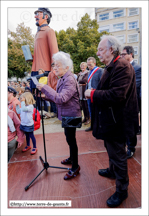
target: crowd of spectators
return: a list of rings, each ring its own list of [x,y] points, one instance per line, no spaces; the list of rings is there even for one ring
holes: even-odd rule
[[[12,81],[8,81],[8,125],[8,163],[9,161],[13,155],[16,149],[17,148],[21,147],[25,140],[25,136],[24,132],[20,129],[21,121],[21,117],[16,108],[17,106],[21,108],[21,99],[22,95],[26,92],[28,92],[32,95],[30,87],[30,83],[28,82],[23,81],[23,82]],[[36,111],[35,107],[34,109],[32,115],[33,116],[34,126],[34,130],[36,130],[40,128],[40,116],[38,110]],[[37,116],[36,119],[38,120],[35,120],[35,115]],[[35,102],[34,105],[35,106]]]

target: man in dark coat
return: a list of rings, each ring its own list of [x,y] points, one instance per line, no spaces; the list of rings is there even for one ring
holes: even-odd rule
[[[136,81],[137,94],[138,104],[140,114],[139,118],[140,116],[140,123],[139,132],[141,132],[141,100],[140,96],[141,86],[141,66],[137,64],[134,60],[134,50],[132,46],[125,46],[122,51],[121,56],[130,63],[133,67],[135,71]],[[127,139],[127,158],[131,158],[134,154],[135,150],[135,146],[137,145],[137,135],[135,135],[135,136],[129,139]]]
[[[107,201],[107,205],[111,207],[115,207],[121,204],[122,201],[128,197],[128,189],[129,181],[127,165],[127,157],[125,148],[126,144],[126,139],[134,136],[138,131],[138,109],[135,76],[135,72],[131,64],[124,59],[119,56],[120,52],[120,45],[117,39],[113,36],[103,36],[98,46],[98,50],[97,54],[100,59],[106,66],[104,72],[98,85],[96,90],[86,90],[85,95],[87,98],[91,98],[91,102],[93,103],[93,113],[92,117],[93,125],[93,135],[98,139],[103,139],[109,158],[109,168],[105,169],[101,169],[98,171],[99,175],[110,178],[116,178],[116,191]]]

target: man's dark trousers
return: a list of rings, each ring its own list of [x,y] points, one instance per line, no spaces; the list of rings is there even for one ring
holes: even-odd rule
[[[111,174],[116,176],[116,191],[120,193],[126,192],[129,184],[128,172],[127,165],[127,157],[125,148],[126,144],[126,140],[121,140],[119,141],[115,139],[106,139],[105,141],[104,139],[104,144],[107,150],[107,151],[109,158],[109,170]]]

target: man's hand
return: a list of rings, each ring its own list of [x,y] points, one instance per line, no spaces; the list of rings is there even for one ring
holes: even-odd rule
[[[87,89],[85,92],[85,97],[88,99],[92,98],[91,97],[91,92],[92,90],[91,89]]]

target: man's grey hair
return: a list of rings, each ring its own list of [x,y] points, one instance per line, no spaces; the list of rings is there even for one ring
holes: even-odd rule
[[[107,42],[108,48],[112,48],[114,56],[115,55],[116,56],[121,54],[122,49],[122,45],[120,41],[115,37],[110,35],[104,35],[100,38],[102,39],[100,40],[107,39],[108,44]]]
[[[60,61],[62,63],[64,70],[68,65],[69,69],[70,70],[71,70],[73,66],[73,61],[71,59],[69,54],[61,51],[58,52],[54,54],[53,53],[52,59],[56,61]]]

